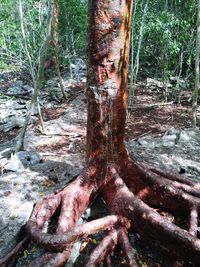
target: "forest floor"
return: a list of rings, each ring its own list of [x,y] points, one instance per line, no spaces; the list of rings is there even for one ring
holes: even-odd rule
[[[127,123],[127,132],[126,136],[127,140],[133,139],[137,139],[144,135],[151,134],[157,135],[158,134],[163,134],[169,129],[173,127],[176,128],[186,128],[191,127],[192,123],[191,122],[192,115],[191,114],[191,103],[188,101],[191,99],[189,95],[183,98],[181,105],[177,105],[170,100],[168,103],[164,103],[163,98],[163,94],[162,90],[158,90],[147,88],[143,83],[141,87],[140,83],[137,88],[136,93],[132,107],[129,110],[130,115],[128,116]]]
[[[62,187],[78,174],[84,165],[85,142],[86,136],[86,116],[85,78],[80,81],[76,79],[64,78],[64,83],[68,99],[63,102],[56,77],[47,83],[47,87],[42,90],[40,99],[42,108],[42,114],[45,122],[46,134],[42,132],[38,115],[34,115],[28,129],[25,140],[25,149],[31,153],[10,158],[16,144],[28,103],[30,102],[30,95],[18,96],[8,96],[9,88],[20,82],[24,84],[28,82],[23,78],[10,75],[12,77],[4,76],[0,85],[0,132],[0,165],[1,169],[0,196],[0,226],[0,258],[7,250],[8,243],[13,243],[17,232],[30,215],[33,203],[46,194]],[[188,100],[190,96],[183,96],[181,106],[173,103],[163,104],[162,91],[155,88],[147,88],[144,83],[138,83],[136,94],[132,108],[128,109],[126,131],[126,140],[132,157],[140,160],[140,156],[161,167],[170,167],[178,172],[183,169],[189,174],[193,170],[195,177],[200,171],[199,161],[200,140],[194,136],[194,131],[181,131],[191,127],[191,104]],[[129,238],[137,248],[139,266],[156,266],[167,267],[172,266],[169,259],[152,250],[150,246],[146,246],[140,239],[140,237],[131,233]],[[82,257],[85,258],[93,246],[98,243],[99,235],[82,241],[72,254],[72,258],[67,266],[75,262],[75,266],[81,266]],[[104,205],[100,199],[90,208],[82,218],[82,221],[98,217],[97,213],[106,214]],[[118,248],[118,255],[114,260],[116,266],[126,266],[126,261]],[[186,147],[183,151],[183,141],[187,140],[188,136],[193,136],[194,146]],[[24,258],[32,257],[31,251],[36,250],[33,245],[21,260],[23,266]],[[152,139],[145,143],[149,137],[154,138],[156,145],[152,146]],[[167,137],[165,133],[170,129],[175,129]],[[177,133],[180,138],[180,145],[176,139]],[[195,147],[197,153],[191,156]],[[151,156],[159,151],[156,158]],[[176,154],[172,155],[174,150],[176,146]],[[23,165],[19,160],[21,156]],[[190,162],[192,157],[195,162]],[[167,144],[162,145],[167,140]],[[19,261],[17,266],[21,266]],[[199,131],[195,136],[199,135]]]
[[[136,92],[132,106],[128,111],[127,117],[126,134],[126,140],[132,139],[136,140],[142,136],[149,134],[154,134],[154,135],[166,133],[165,132],[172,127],[177,128],[187,128],[192,126],[192,122],[191,120],[192,116],[191,107],[191,94],[190,94],[183,98],[180,105],[178,105],[169,100],[169,102],[165,105],[163,98],[163,94],[162,90],[147,88],[144,83],[139,83],[137,87]],[[60,105],[57,105],[50,108],[46,107],[42,109],[42,113],[44,121],[48,121],[53,120],[60,117],[64,113],[66,108],[77,96],[81,96],[84,98],[84,102],[86,103],[85,94],[85,90],[86,86],[84,82],[77,82],[76,80],[72,82],[71,87],[70,93],[67,101],[60,101]],[[17,127],[5,133],[1,131],[0,134],[0,142],[8,141],[16,137],[21,130]],[[8,84],[3,86],[3,91],[0,85],[0,94],[6,92],[6,88],[12,84],[8,83]],[[39,126],[39,118],[37,122],[32,125],[33,128]],[[54,153],[56,148],[52,148]],[[86,124],[81,125],[86,127]]]

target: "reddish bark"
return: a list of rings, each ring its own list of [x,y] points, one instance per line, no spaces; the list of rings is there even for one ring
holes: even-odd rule
[[[57,42],[59,42],[58,37],[58,23],[59,11],[59,7],[58,0],[54,0],[53,14],[52,21],[52,41],[55,47],[58,48],[59,43]]]
[[[55,58],[55,55],[57,52],[59,45],[59,36],[58,31],[59,13],[59,5],[58,0],[54,0],[53,4],[53,8],[51,24],[51,30],[49,42],[49,54],[44,64],[44,68],[45,70],[49,70],[56,66]]]
[[[87,88],[88,110],[87,135],[87,168],[70,184],[60,192],[48,196],[37,204],[31,217],[26,226],[27,232],[31,239],[52,253],[45,253],[37,265],[43,266],[49,261],[50,266],[63,266],[69,257],[72,244],[82,237],[101,231],[109,230],[106,236],[93,252],[86,266],[95,266],[105,259],[110,266],[110,258],[106,251],[111,253],[118,241],[124,251],[129,266],[138,266],[128,238],[128,230],[131,225],[142,237],[158,246],[167,252],[180,259],[187,259],[198,265],[200,257],[200,241],[197,237],[198,215],[200,208],[199,190],[196,184],[180,176],[154,169],[146,164],[137,164],[131,161],[125,146],[125,125],[127,94],[127,81],[128,57],[132,0],[117,0],[113,1],[103,0],[89,0],[88,25],[88,71]],[[94,199],[99,192],[103,196],[111,215],[85,224],[77,227],[76,222],[87,207]],[[151,205],[158,208],[166,208],[177,214],[185,214],[188,218],[188,229],[183,229],[159,214]],[[59,207],[61,210],[55,234],[42,233],[42,229],[45,222],[49,220]]]

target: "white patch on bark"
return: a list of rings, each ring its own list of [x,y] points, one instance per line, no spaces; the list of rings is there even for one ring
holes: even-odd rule
[[[104,86],[103,87],[106,92],[107,92],[108,96],[109,97],[113,99],[114,98],[117,96],[117,91],[118,91],[116,82],[114,80],[110,79],[109,79],[104,82]]]

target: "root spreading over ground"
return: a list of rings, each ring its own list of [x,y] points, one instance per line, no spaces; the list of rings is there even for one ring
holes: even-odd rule
[[[200,184],[196,184],[179,175],[175,175],[171,173],[164,173],[145,164],[137,165],[129,160],[123,167],[126,171],[124,172],[112,163],[104,168],[105,174],[101,184],[98,184],[98,173],[100,172],[93,167],[88,167],[73,181],[65,188],[59,192],[48,195],[38,203],[37,203],[29,220],[26,225],[26,230],[28,235],[15,249],[12,253],[0,261],[0,266],[6,266],[19,250],[28,237],[47,251],[38,259],[32,262],[30,266],[64,266],[70,255],[71,249],[74,243],[82,238],[105,230],[106,235],[91,254],[86,266],[97,266],[105,260],[109,262],[109,256],[117,244],[120,245],[125,254],[128,266],[138,266],[135,258],[134,251],[129,241],[128,232],[130,228],[135,229],[145,239],[153,241],[155,245],[160,247],[168,253],[172,254],[175,258],[188,260],[197,265],[200,258],[200,240],[197,236],[198,220],[198,214],[200,210]],[[109,210],[110,215],[79,225],[76,224],[82,214],[98,194],[102,196]],[[159,208],[171,211],[178,216],[184,213],[187,218],[187,223],[184,229],[176,224],[176,218],[172,221],[158,213]],[[45,223],[48,222],[57,210],[59,210],[59,215],[56,231],[52,234],[43,231]]]

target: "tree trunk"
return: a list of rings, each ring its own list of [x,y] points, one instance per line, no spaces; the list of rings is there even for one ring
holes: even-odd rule
[[[52,34],[51,32],[52,36],[52,41],[55,47],[58,48],[59,43],[58,36],[58,23],[59,11],[59,7],[58,0],[54,0],[53,16],[52,23]]]
[[[88,110],[87,133],[87,160],[89,164],[94,162],[95,165],[99,164],[105,166],[112,162],[117,162],[122,156],[127,154],[124,143],[127,94],[127,81],[128,59],[130,33],[131,7],[131,1],[114,1],[108,4],[107,1],[89,1],[88,34],[88,67],[87,88]]]
[[[131,29],[131,48],[130,63],[131,67],[130,65],[130,82],[129,95],[128,99],[129,103],[130,106],[131,104],[131,103],[133,99],[133,94],[132,96],[133,91],[134,75],[134,49],[135,45],[134,42],[135,26],[135,18],[137,7],[138,1],[136,0],[134,2],[133,15]]]
[[[176,89],[176,98],[175,98],[179,106],[181,103],[181,95],[180,84],[180,80],[182,72],[183,64],[183,51],[181,51],[180,58],[179,69],[179,73],[177,78]]]
[[[133,100],[135,93],[137,78],[139,69],[140,59],[140,53],[142,42],[143,36],[143,32],[145,23],[145,19],[147,14],[148,4],[148,0],[146,0],[146,1],[143,12],[142,20],[140,28],[139,38],[138,43],[138,47],[135,62],[133,70],[134,81],[133,84],[130,85],[130,95],[129,100],[130,106],[133,102]]]
[[[193,264],[198,264],[200,257],[200,241],[197,236],[198,226],[198,214],[200,210],[200,185],[186,179],[181,176],[158,170],[144,163],[137,164],[130,159],[125,147],[125,117],[126,113],[128,57],[132,0],[89,0],[88,10],[88,60],[87,89],[88,111],[87,134],[87,166],[77,178],[60,191],[49,195],[37,203],[26,226],[27,235],[36,243],[47,251],[29,266],[64,266],[70,255],[73,244],[80,239],[101,231],[106,231],[106,236],[98,245],[91,254],[85,266],[98,266],[107,258],[108,265],[110,261],[107,255],[112,253],[117,243],[121,246],[127,261],[128,266],[137,266],[137,261],[128,237],[128,228],[133,227],[143,238],[179,259],[190,260]],[[98,194],[102,196],[111,215],[85,223],[77,226],[76,223],[87,207]],[[174,216],[181,213],[187,217],[187,224],[184,229],[159,214],[151,205],[160,209],[172,211]],[[43,228],[57,210],[60,211],[56,230],[54,234],[44,233]],[[0,266],[7,266],[11,256],[18,253],[20,244],[6,257],[0,260]]]
[[[42,131],[45,132],[45,129],[40,107],[39,98],[39,93],[42,86],[43,77],[45,61],[46,57],[48,44],[49,44],[51,28],[52,12],[52,5],[50,1],[49,5],[47,23],[47,29],[45,39],[39,52],[39,60],[38,69],[36,72],[33,65],[33,60],[31,57],[30,50],[29,52],[28,46],[29,46],[26,39],[26,35],[24,27],[24,23],[23,14],[22,4],[21,0],[19,0],[19,7],[20,23],[25,53],[28,61],[29,66],[29,70],[33,84],[34,91],[31,100],[30,107],[28,108],[24,124],[18,137],[18,141],[15,149],[15,153],[21,150],[24,150],[24,142],[25,136],[31,117],[33,110],[37,107],[42,128]]]
[[[59,13],[59,5],[58,0],[54,0],[53,15],[51,29],[51,49],[53,50],[52,53],[53,54],[49,60],[52,62],[55,67],[58,77],[61,91],[64,99],[67,100],[67,96],[65,92],[62,78],[60,68],[60,63],[58,54],[59,52],[59,38],[58,31]]]
[[[196,127],[197,123],[197,111],[198,97],[200,86],[200,80],[199,82],[200,77],[199,74],[200,76],[199,66],[200,62],[199,58],[200,50],[200,1],[198,1],[197,21],[197,25],[196,42],[196,50],[195,67],[195,88],[193,93],[193,97],[192,114],[192,121],[193,127]]]

